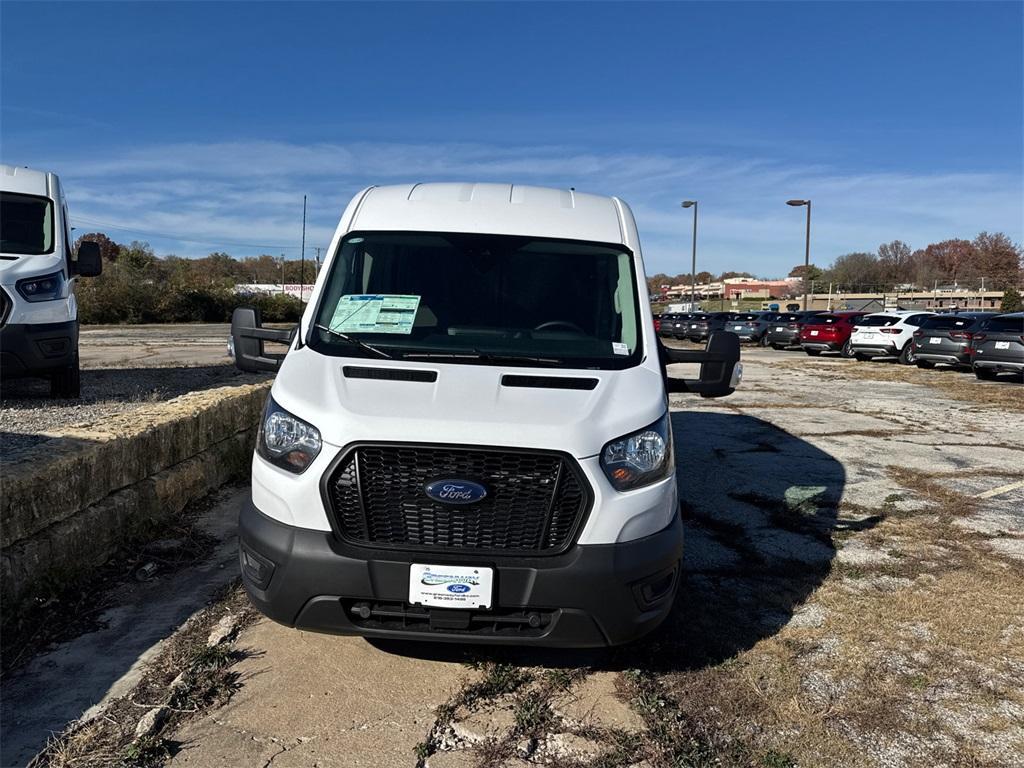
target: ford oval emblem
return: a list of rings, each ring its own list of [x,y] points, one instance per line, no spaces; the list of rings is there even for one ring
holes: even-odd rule
[[[470,587],[465,584],[452,584],[447,587],[447,591],[458,594],[462,594],[466,593],[470,591]]]
[[[431,482],[425,486],[424,491],[427,496],[434,500],[442,503],[458,505],[475,503],[484,499],[487,495],[487,489],[478,483],[466,480],[452,479],[445,479]]]

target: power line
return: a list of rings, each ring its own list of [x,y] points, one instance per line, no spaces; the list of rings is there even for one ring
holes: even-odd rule
[[[71,216],[72,222],[76,224],[85,224],[106,229],[114,229],[151,237],[157,237],[187,243],[214,246],[233,246],[259,249],[290,250],[301,250],[300,246],[276,244],[257,244],[226,240],[212,240],[208,241],[185,238],[175,234],[148,231],[130,227],[102,222],[83,217]]]

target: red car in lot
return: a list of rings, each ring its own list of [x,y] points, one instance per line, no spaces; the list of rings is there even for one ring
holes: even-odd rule
[[[845,357],[852,357],[853,353],[849,341],[857,320],[869,313],[858,311],[845,311],[819,315],[810,319],[800,329],[800,346],[809,356],[816,356],[824,352],[839,352]]]

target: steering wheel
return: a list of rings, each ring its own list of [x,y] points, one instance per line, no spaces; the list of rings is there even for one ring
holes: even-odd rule
[[[537,331],[548,330],[561,327],[562,328],[566,328],[582,335],[586,335],[584,330],[577,325],[571,322],[562,320],[555,320],[545,322],[535,327],[533,330]]]

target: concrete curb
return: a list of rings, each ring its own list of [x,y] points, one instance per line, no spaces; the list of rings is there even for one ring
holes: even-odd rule
[[[3,472],[0,500],[0,574],[4,604],[21,599],[38,583],[88,570],[106,562],[120,544],[154,523],[170,520],[188,504],[224,484],[248,474],[256,428],[271,382],[263,382],[194,392],[92,425],[53,435]]]

